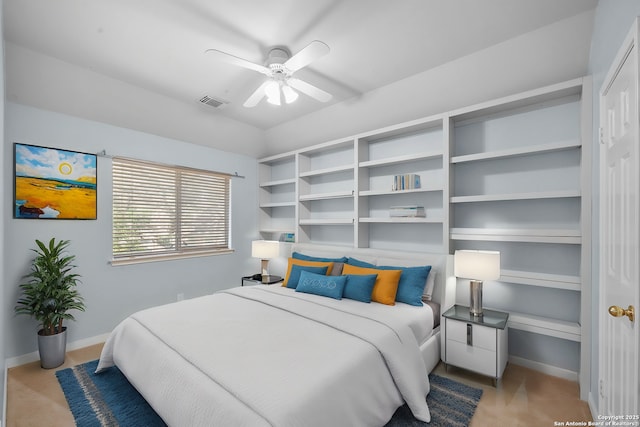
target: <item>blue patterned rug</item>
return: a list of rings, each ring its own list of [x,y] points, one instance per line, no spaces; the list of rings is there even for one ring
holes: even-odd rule
[[[97,364],[97,360],[58,371],[56,375],[68,402],[78,427],[158,427],[166,425],[116,367],[111,368],[99,375],[94,374]],[[399,408],[385,427],[448,426],[446,427],[468,426],[483,391],[434,374],[430,374],[431,390],[427,399],[432,418],[431,424],[415,420],[406,404]]]

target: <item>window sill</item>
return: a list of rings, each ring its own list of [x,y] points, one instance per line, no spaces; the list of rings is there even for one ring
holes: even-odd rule
[[[222,255],[230,254],[234,252],[234,249],[225,249],[221,250],[215,250],[201,251],[190,253],[181,253],[173,254],[153,255],[116,258],[112,258],[109,263],[113,266],[129,265],[136,264],[176,260],[182,259],[202,257]]]

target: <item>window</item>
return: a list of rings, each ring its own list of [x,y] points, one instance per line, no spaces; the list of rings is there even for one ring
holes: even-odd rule
[[[229,220],[230,176],[207,171],[151,163],[114,157],[112,165],[113,185],[113,264],[210,254],[229,250]]]

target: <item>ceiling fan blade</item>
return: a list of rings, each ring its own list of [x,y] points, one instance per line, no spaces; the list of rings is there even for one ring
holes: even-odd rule
[[[267,80],[261,84],[244,103],[243,106],[247,108],[251,108],[256,106],[262,99],[265,95],[265,88],[270,80]]]
[[[228,53],[214,49],[208,49],[204,52],[208,55],[216,57],[225,62],[238,66],[259,72],[266,75],[270,75],[271,71],[270,69],[261,65],[253,63],[247,60],[238,57]]]
[[[289,59],[283,64],[286,68],[293,72],[306,66],[315,60],[329,53],[330,47],[323,42],[316,40],[314,40],[304,48]]]
[[[296,78],[291,78],[287,80],[288,84],[295,89],[321,102],[327,102],[332,99],[332,95],[306,82]]]

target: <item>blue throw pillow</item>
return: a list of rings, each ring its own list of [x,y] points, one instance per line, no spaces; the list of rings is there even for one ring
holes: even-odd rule
[[[431,270],[431,266],[404,267],[384,266],[375,266],[374,268],[385,270],[403,270],[398,285],[398,289],[396,295],[396,301],[416,306],[422,306],[422,297],[428,276]]]
[[[319,267],[313,266],[305,266],[293,264],[291,268],[289,279],[287,283],[287,288],[291,288],[296,289],[300,279],[301,273],[305,271],[315,273],[321,275],[326,275],[327,270],[328,266]]]
[[[306,255],[298,252],[293,252],[291,256],[292,258],[297,259],[311,261],[322,262],[326,262],[347,263],[347,257],[331,258],[318,257]]]
[[[343,297],[367,303],[371,303],[371,297],[377,276],[377,274],[373,274],[371,275],[348,275],[342,276],[347,278],[343,294]]]
[[[296,288],[296,292],[302,292],[324,296],[340,300],[342,298],[347,278],[346,276],[329,276],[312,273],[308,271],[302,271]]]
[[[377,266],[376,265],[350,257],[349,257],[347,261],[347,264],[359,267],[368,268],[377,268]]]

